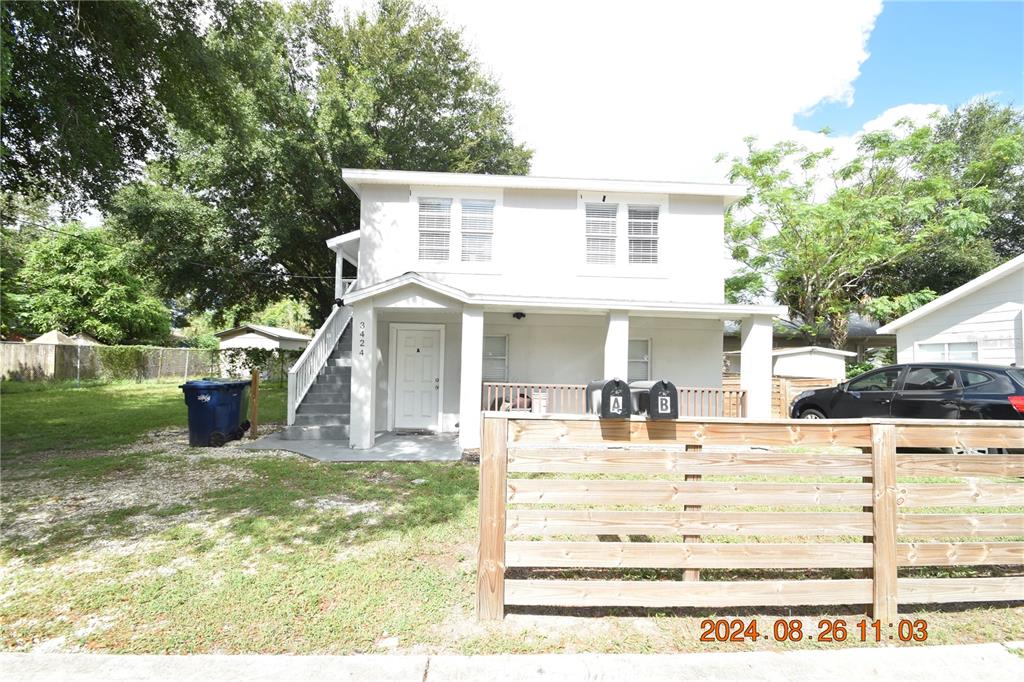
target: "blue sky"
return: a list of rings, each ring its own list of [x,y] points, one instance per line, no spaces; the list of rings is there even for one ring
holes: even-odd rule
[[[979,94],[991,94],[1002,103],[1024,105],[1024,2],[886,2],[866,45],[870,56],[862,65],[860,76],[853,82],[854,92],[852,107],[840,102],[818,105],[809,115],[798,114],[793,121],[803,130],[816,131],[827,126],[836,134],[849,135],[859,130],[864,123],[877,117],[888,109],[909,102],[947,105],[950,109]]]

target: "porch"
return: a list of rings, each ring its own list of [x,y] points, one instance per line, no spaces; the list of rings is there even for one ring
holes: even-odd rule
[[[483,382],[481,409],[485,411],[499,411],[528,412],[534,414],[555,414],[578,415],[587,413],[586,384],[563,384]],[[721,387],[678,387],[680,417],[746,417],[745,403],[746,391],[739,388]]]

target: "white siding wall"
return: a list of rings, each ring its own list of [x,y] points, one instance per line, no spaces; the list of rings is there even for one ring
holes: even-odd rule
[[[723,210],[720,198],[680,196],[614,197],[622,202],[661,203],[659,222],[659,266],[631,265],[620,260],[614,268],[586,264],[582,194],[570,191],[511,190],[487,192],[443,188],[367,185],[362,188],[358,287],[364,287],[413,270],[471,293],[521,294],[529,296],[598,297],[660,301],[722,303],[724,295]],[[453,219],[449,262],[418,260],[417,195],[448,197],[486,197],[496,200],[492,262],[464,263],[458,260],[458,226]],[[620,221],[619,236],[625,241],[626,225]]]
[[[1024,363],[1024,333],[1021,328],[1024,314],[1024,270],[1018,270],[897,330],[897,357],[899,362],[911,362],[919,360],[917,346],[922,343],[964,342],[979,341],[979,362],[999,364]],[[985,347],[999,340],[1009,340],[1002,348]]]
[[[846,357],[818,352],[807,352],[798,354],[782,355],[774,357],[773,370],[773,376],[819,378],[830,378],[840,382],[845,378]]]

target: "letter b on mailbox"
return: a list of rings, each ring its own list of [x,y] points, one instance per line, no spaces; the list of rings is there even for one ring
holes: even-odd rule
[[[677,419],[679,414],[678,401],[678,391],[674,384],[665,380],[659,380],[650,388],[649,399],[648,416],[652,419]]]

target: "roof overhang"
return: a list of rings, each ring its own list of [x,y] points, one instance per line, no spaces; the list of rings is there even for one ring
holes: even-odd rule
[[[326,245],[332,250],[341,255],[343,259],[355,266],[358,266],[359,245],[361,237],[361,231],[357,229],[336,237],[326,240]]]
[[[786,306],[660,302],[654,301],[630,301],[565,297],[546,297],[492,294],[472,294],[425,277],[416,272],[410,272],[377,284],[347,293],[343,299],[346,306],[407,286],[418,286],[467,305],[480,306],[488,310],[559,311],[567,310],[597,314],[612,310],[625,310],[631,313],[643,313],[647,315],[713,319],[742,319],[758,316],[776,317],[786,313]]]
[[[877,333],[884,334],[890,334],[903,327],[926,316],[939,309],[964,297],[1024,267],[1024,252],[1016,257],[989,271],[911,312],[879,328]]]
[[[721,199],[725,207],[746,196],[746,187],[725,183],[706,183],[636,180],[546,177],[524,175],[520,176],[388,170],[352,169],[342,169],[342,178],[357,196],[361,196],[362,187],[366,185],[405,185],[494,189],[553,190],[587,191],[617,193],[682,195],[710,197]]]
[[[855,352],[837,349],[813,346],[804,347],[786,348],[773,351],[772,355],[776,357],[781,356],[804,354],[809,354],[830,355],[840,357],[854,357],[858,354]]]

